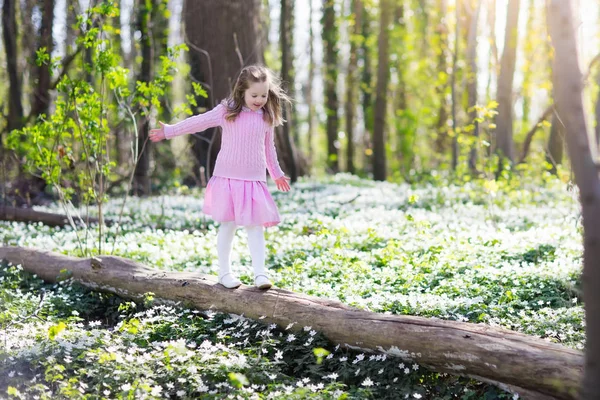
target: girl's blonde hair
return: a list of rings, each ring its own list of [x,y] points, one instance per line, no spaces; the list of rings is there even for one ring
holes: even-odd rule
[[[263,82],[267,82],[269,89],[266,103],[263,107],[263,119],[273,126],[278,126],[283,124],[284,120],[282,110],[286,103],[291,104],[291,99],[287,95],[282,88],[280,79],[269,69],[260,65],[251,65],[243,68],[240,73],[230,96],[225,102],[227,109],[225,116],[227,121],[234,121],[242,111],[242,107],[245,106],[244,94],[252,83]]]

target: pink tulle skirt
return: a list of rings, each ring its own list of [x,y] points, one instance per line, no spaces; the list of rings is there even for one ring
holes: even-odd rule
[[[280,221],[280,216],[276,205],[265,182],[242,180],[213,176],[209,181],[206,188],[203,209],[204,213],[211,216],[217,222],[235,221],[238,226],[259,225],[267,227],[277,225]]]

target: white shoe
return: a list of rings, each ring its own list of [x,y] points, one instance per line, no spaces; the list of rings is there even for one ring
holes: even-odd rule
[[[241,285],[241,281],[234,276],[234,275],[230,273],[226,273],[226,274],[220,277],[218,281],[220,284],[227,288],[231,289],[239,287]]]
[[[255,286],[260,289],[262,290],[266,290],[271,288],[272,287],[272,283],[271,282],[266,275],[257,275],[254,280],[255,282]]]

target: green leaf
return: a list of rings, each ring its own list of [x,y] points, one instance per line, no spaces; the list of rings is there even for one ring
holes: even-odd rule
[[[55,325],[49,328],[48,332],[50,340],[54,340],[57,335],[67,327],[65,323],[63,322],[61,322],[57,325]]]
[[[246,376],[240,373],[233,372],[229,372],[228,376],[233,386],[237,388],[241,388],[243,386],[247,386],[250,384]]]

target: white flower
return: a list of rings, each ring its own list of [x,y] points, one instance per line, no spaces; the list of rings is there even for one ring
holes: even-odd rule
[[[288,330],[292,328],[297,322],[293,322],[289,324],[285,329],[286,330]]]
[[[423,396],[421,394],[415,393],[414,392],[413,397],[414,397],[418,399],[419,399]]]
[[[328,375],[324,377],[327,378],[334,380],[338,378],[339,376],[338,374],[334,372]]]
[[[294,334],[289,334],[286,340],[287,342],[291,342],[295,340],[296,338]]]
[[[278,360],[283,358],[283,351],[280,350],[276,352],[275,357],[274,355],[275,360]]]
[[[121,388],[123,391],[127,391],[131,390],[131,384],[127,383],[121,386]]]
[[[410,371],[409,368],[405,368],[404,371],[405,374],[409,374]]]
[[[343,362],[347,361],[348,358],[346,357],[342,357],[338,360],[340,360],[340,362]]]
[[[312,326],[304,326],[304,328],[303,328],[305,332],[307,332],[311,330],[312,328]]]
[[[368,376],[362,383],[362,386],[368,387],[373,386],[374,383],[373,382]]]
[[[184,390],[180,390],[176,392],[176,394],[178,397],[182,397],[187,393]]]
[[[413,364],[412,368],[416,371],[416,370],[420,369],[419,368],[418,364]]]
[[[163,388],[161,386],[157,385],[158,386],[154,386],[151,392],[151,395],[156,396],[157,396],[162,392]]]
[[[109,390],[105,390],[104,389],[103,394],[108,397],[111,393],[111,391]]]
[[[312,336],[316,335],[317,332],[314,330],[310,330],[309,335]]]

